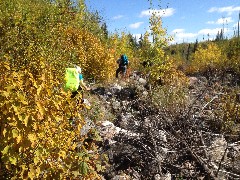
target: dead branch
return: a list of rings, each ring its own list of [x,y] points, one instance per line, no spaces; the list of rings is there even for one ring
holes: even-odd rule
[[[216,178],[218,175],[219,171],[221,168],[222,163],[224,160],[224,158],[226,154],[228,147],[228,143],[225,149],[224,153],[219,164],[218,169],[216,173]]]

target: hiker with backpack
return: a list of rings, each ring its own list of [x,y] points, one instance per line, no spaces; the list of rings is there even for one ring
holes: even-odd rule
[[[85,104],[84,108],[90,109],[91,107],[91,105],[88,100],[83,98],[83,89],[88,91],[92,89],[88,87],[87,87],[83,80],[83,76],[81,70],[82,69],[78,66],[73,67],[75,68],[66,68],[65,75],[65,82],[66,82],[65,86],[65,90],[67,91],[71,91],[71,98],[75,98],[76,95],[81,94],[81,100],[80,102],[78,98],[76,98],[77,102],[77,105],[81,104]],[[72,116],[69,119],[70,124],[73,126],[75,126],[76,119]]]
[[[129,62],[128,57],[124,54],[122,54],[118,60],[117,61],[117,62],[119,66],[117,70],[116,71],[116,78],[118,78],[118,74],[121,72],[123,75],[124,78],[126,76],[126,72],[128,67]]]
[[[86,86],[86,85],[83,80],[83,76],[81,70],[82,69],[78,66],[76,66],[76,70],[78,74],[79,82],[78,89],[77,90],[72,92],[71,98],[73,98],[80,92],[78,91],[82,91],[84,89],[88,91],[90,90],[90,88]]]
[[[65,75],[65,82],[66,80],[65,89],[67,91],[71,91],[72,93],[71,98],[75,98],[74,97],[81,92],[81,94],[83,89],[88,90],[90,90],[91,89],[87,87],[83,80],[83,76],[81,72],[81,68],[78,66],[73,67],[75,68],[66,68]]]

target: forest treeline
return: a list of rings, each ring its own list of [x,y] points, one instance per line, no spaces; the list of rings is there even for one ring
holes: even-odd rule
[[[129,57],[131,70],[137,70],[149,75],[149,82],[155,85],[184,85],[188,83],[187,75],[202,72],[220,73],[229,70],[239,74],[240,43],[237,37],[227,40],[188,44],[174,45],[169,46],[170,39],[162,25],[162,19],[155,13],[149,19],[151,32],[145,32],[139,41],[131,34],[124,32],[109,33],[105,22],[98,12],[90,12],[83,0],[73,3],[69,0],[2,0],[0,8],[0,72],[1,76],[0,97],[0,131],[1,135],[0,146],[0,177],[20,179],[53,179],[76,178],[95,179],[99,178],[99,173],[103,171],[107,162],[107,158],[99,154],[96,145],[87,143],[88,135],[80,135],[80,131],[85,122],[83,113],[84,105],[76,106],[70,97],[70,93],[63,90],[65,68],[78,65],[82,68],[85,78],[99,83],[112,82],[115,76],[116,60],[124,52]],[[69,122],[70,117],[75,117],[76,123],[74,127]],[[91,139],[98,139],[97,133],[93,129]],[[148,62],[150,66],[143,66],[143,62]],[[149,41],[150,37],[154,37],[153,41]]]

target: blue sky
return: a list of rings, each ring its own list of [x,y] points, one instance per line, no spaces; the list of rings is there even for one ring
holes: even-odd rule
[[[224,27],[224,35],[230,37],[233,35],[234,28],[237,29],[237,23],[240,10],[240,0],[166,0],[162,1],[156,0],[152,0],[153,4],[153,8],[155,11],[159,11],[162,16],[163,27],[167,29],[167,34],[174,36],[174,40],[173,43],[194,42],[198,39],[198,41],[215,38],[219,30]],[[137,37],[149,30],[149,10],[150,4],[148,0],[86,0],[86,4],[90,10],[98,10],[100,14],[106,22],[110,32],[120,32],[122,31],[129,32]]]

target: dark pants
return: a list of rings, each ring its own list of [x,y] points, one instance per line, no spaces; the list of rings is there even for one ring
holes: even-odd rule
[[[118,75],[121,71],[124,77],[126,73],[126,66],[119,66],[119,67],[116,71],[116,78],[118,78]]]
[[[80,103],[83,103],[83,92],[81,87],[80,84],[77,90],[78,91],[73,91],[71,95],[71,98],[76,98],[74,97],[80,93],[82,95],[81,100],[81,102],[80,101],[77,97],[76,101],[77,100],[76,104],[79,105]],[[69,119],[70,124],[73,126],[75,126],[75,122],[76,124],[75,120],[76,121],[74,117],[73,118],[73,114]]]
[[[83,96],[82,89],[80,85],[77,90],[77,91],[72,92],[71,98],[74,98],[77,94],[81,93],[82,95]],[[82,97],[82,98],[83,98],[83,97]]]

